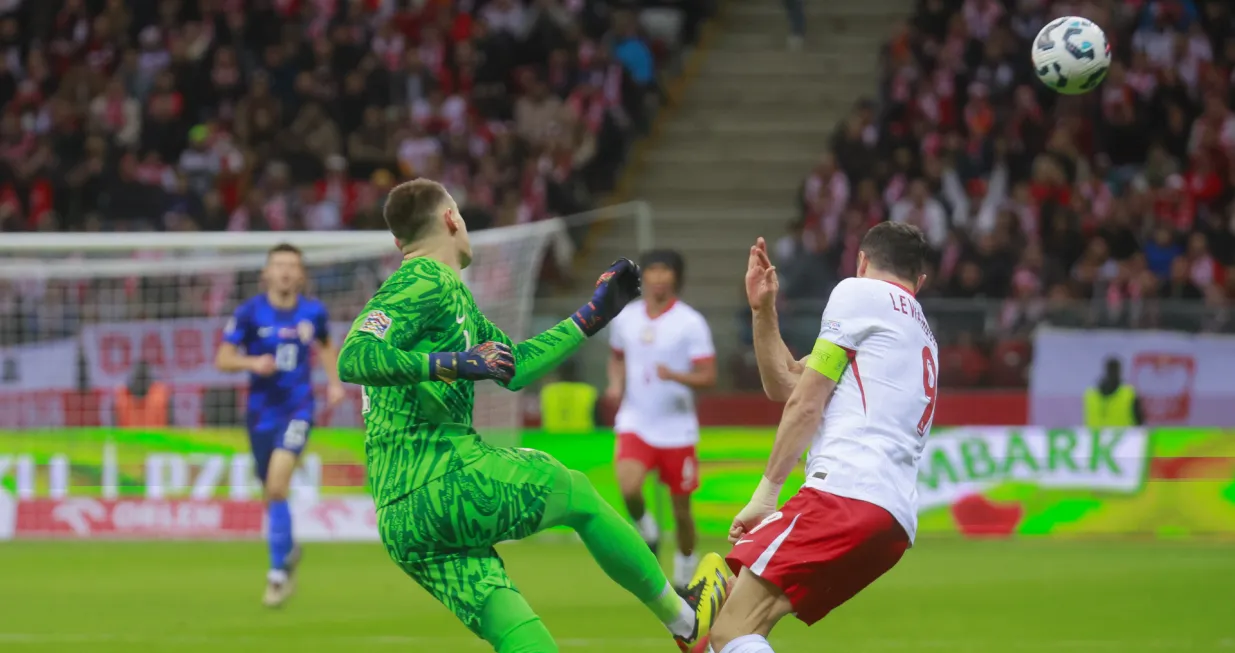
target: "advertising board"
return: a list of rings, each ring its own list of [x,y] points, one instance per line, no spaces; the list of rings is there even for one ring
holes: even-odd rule
[[[920,534],[980,537],[1105,535],[1184,536],[1235,536],[1235,431],[1189,427],[1109,429],[1022,427],[937,428],[926,441],[919,482]],[[245,434],[237,430],[166,429],[159,431],[124,431],[113,429],[66,429],[54,431],[0,431],[0,537],[238,538],[260,536],[263,517],[259,486],[253,478]],[[356,429],[315,429],[309,451],[293,480],[292,499],[298,538],[321,540],[375,539],[374,511],[365,486],[363,434]],[[705,428],[700,447],[701,486],[693,503],[702,533],[722,535],[757,483],[775,433],[769,428]],[[621,505],[613,470],[614,436],[608,431],[560,435],[531,431],[523,434],[522,445],[547,451],[572,468],[585,472],[604,497]],[[786,486],[786,499],[801,481],[800,471]]]

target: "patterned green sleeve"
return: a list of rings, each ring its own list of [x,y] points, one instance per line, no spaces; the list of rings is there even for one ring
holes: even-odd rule
[[[488,319],[481,317],[479,327],[479,342],[498,341],[513,346],[515,362],[515,376],[504,386],[513,391],[517,391],[536,381],[558,366],[581,346],[586,337],[574,322],[568,318],[542,333],[516,345],[511,342],[510,338]]]
[[[400,279],[389,281],[367,305],[354,322],[339,354],[338,368],[341,381],[372,387],[408,386],[430,380],[428,355],[434,351],[434,344],[426,336],[429,328],[445,309],[442,285],[430,276],[419,276],[405,272]]]

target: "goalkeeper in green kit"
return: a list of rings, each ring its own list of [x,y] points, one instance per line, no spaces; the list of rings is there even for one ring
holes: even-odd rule
[[[668,627],[682,651],[706,650],[706,635],[725,597],[726,563],[716,554],[705,556],[683,597],[674,592],[655,558],[635,529],[598,495],[584,474],[567,469],[547,453],[528,449],[492,447],[471,428],[475,381],[493,381],[516,391],[553,369],[639,295],[639,270],[630,260],[621,259],[600,277],[591,301],[550,330],[516,345],[478,310],[472,295],[459,276],[473,256],[466,228],[453,199],[440,184],[423,178],[397,185],[388,195],[384,217],[405,257],[401,267],[389,277],[356,319],[339,355],[340,379],[364,386],[367,474],[375,499],[379,534],[389,554],[400,567],[499,653],[554,653],[558,649],[546,627],[516,589],[493,545],[561,525],[574,529],[605,573],[647,606]]]

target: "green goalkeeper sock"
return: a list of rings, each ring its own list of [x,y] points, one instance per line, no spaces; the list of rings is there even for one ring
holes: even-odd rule
[[[558,653],[559,649],[544,624],[518,592],[507,588],[501,588],[494,591],[486,602],[482,611],[480,629],[482,637],[492,645],[497,653]]]
[[[598,495],[586,476],[577,471],[570,470],[569,494],[553,493],[541,524],[542,529],[565,524],[577,532],[592,556],[608,576],[643,603],[676,635],[687,636],[694,630],[694,611],[672,589],[657,559],[635,529]]]

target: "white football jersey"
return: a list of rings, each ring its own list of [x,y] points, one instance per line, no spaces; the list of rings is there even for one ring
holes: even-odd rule
[[[624,393],[615,421],[615,430],[620,433],[633,433],[652,446],[663,448],[683,447],[696,444],[699,438],[699,426],[692,389],[676,382],[659,379],[657,367],[663,365],[676,372],[689,372],[696,362],[715,357],[715,352],[709,327],[699,312],[680,301],[673,302],[666,311],[655,317],[649,316],[645,302],[638,300],[629,304],[609,326],[610,342],[614,350],[624,355],[626,378]]]
[[[805,486],[875,504],[891,512],[913,542],[917,524],[917,490],[918,462],[933,420],[937,387],[937,344],[919,304],[910,290],[887,281],[853,277],[837,284],[825,308],[819,337],[848,350],[850,361],[838,383],[808,454]]]

